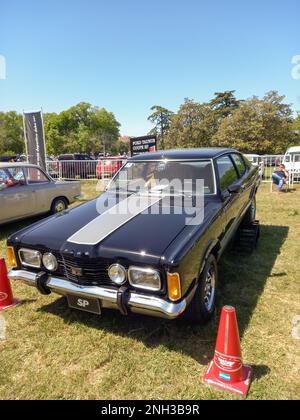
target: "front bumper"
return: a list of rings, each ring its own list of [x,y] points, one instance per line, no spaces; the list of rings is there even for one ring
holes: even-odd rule
[[[102,308],[121,310],[119,303],[118,290],[113,288],[98,286],[79,286],[65,279],[56,277],[49,275],[45,285],[51,292],[64,296],[73,295],[80,297],[95,298],[100,300]],[[135,292],[129,291],[127,295],[125,305],[130,312],[170,319],[175,319],[183,313],[192,297],[192,295],[178,303],[172,303],[159,297],[140,294]],[[11,270],[8,275],[10,280],[16,280],[28,285],[37,288],[38,277],[36,273],[31,272],[24,270]]]

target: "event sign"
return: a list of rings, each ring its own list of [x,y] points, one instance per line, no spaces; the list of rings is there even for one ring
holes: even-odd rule
[[[131,146],[131,156],[135,156],[136,155],[145,153],[154,152],[157,150],[157,137],[152,135],[153,136],[147,136],[131,138],[130,140]]]

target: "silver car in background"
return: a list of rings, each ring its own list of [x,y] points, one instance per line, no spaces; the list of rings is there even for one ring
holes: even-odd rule
[[[53,214],[63,211],[71,204],[81,197],[81,187],[79,182],[71,182],[55,181],[45,172],[38,166],[25,163],[0,163],[0,224],[6,223],[25,218],[48,213]]]

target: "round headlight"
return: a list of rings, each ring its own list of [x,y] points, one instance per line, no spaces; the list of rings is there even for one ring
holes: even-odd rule
[[[46,269],[50,271],[56,271],[58,267],[58,265],[57,261],[55,257],[52,253],[45,253],[43,257],[43,264]]]
[[[122,266],[118,264],[113,264],[115,265],[110,266],[108,270],[108,274],[112,282],[113,282],[118,285],[122,285],[126,280],[126,269]]]

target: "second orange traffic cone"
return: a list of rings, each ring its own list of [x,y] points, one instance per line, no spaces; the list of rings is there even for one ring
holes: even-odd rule
[[[215,355],[213,360],[210,364],[206,373],[204,380],[207,385],[213,386],[223,390],[243,396],[247,395],[250,385],[252,373],[252,367],[243,364],[238,327],[235,308],[229,306],[225,306],[222,311],[216,346]]]
[[[7,270],[5,260],[4,258],[0,258],[0,312],[10,308],[17,305],[19,301],[13,298],[13,295],[10,283],[7,274]]]

